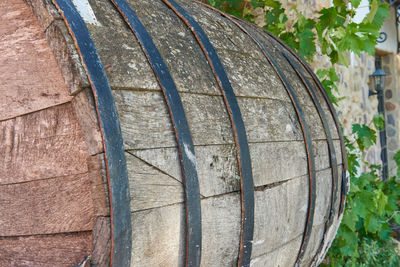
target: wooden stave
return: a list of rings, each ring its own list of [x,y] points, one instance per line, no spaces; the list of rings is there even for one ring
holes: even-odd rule
[[[139,89],[137,91],[141,92],[144,91],[156,91],[159,89],[155,88],[142,88],[144,89],[133,88],[133,91],[135,91],[135,89]],[[232,144],[231,140],[230,143],[228,140],[228,143],[224,144],[218,143],[214,143],[215,146],[224,145],[232,145]],[[130,152],[134,153],[135,151],[139,151],[143,152],[144,151],[143,148],[137,150],[130,148]],[[173,148],[173,144],[172,147],[170,144],[163,147],[166,149],[170,148],[171,149]],[[203,147],[206,145],[204,144],[199,143],[199,147]],[[254,142],[255,146],[258,142],[258,140],[255,140]],[[115,86],[115,89],[118,89],[119,85]],[[128,88],[121,88],[121,87],[119,88],[125,90]],[[323,139],[324,138],[321,138],[321,143]],[[86,86],[83,86],[79,88],[82,88]],[[130,91],[131,91],[131,89],[127,90]],[[80,90],[82,89],[78,89],[78,91]],[[213,95],[216,93],[212,93]],[[250,143],[252,144],[251,140]],[[113,93],[116,94],[116,92]],[[218,93],[215,94],[218,95]],[[162,146],[159,147],[162,148]],[[111,78],[110,80],[112,80]],[[299,141],[298,139],[297,141]],[[151,90],[148,90],[149,89]]]

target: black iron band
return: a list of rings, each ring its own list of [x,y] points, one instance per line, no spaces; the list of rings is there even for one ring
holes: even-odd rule
[[[336,153],[335,150],[332,136],[326,116],[311,85],[300,69],[296,62],[293,61],[286,52],[282,51],[282,54],[293,68],[307,90],[316,108],[323,125],[323,126],[327,139],[332,177],[332,191],[330,209],[329,215],[328,226],[330,226],[334,217],[335,209],[337,198],[337,190],[338,178]]]
[[[95,100],[96,107],[104,144],[105,152],[107,176],[109,185],[111,221],[111,262],[112,266],[130,266],[132,242],[132,237],[129,183],[123,144],[119,120],[110,86],[106,77],[103,65],[100,60],[95,46],[92,40],[89,32],[83,20],[70,0],[52,0],[61,14],[76,44],[78,52],[81,58],[91,84]]]
[[[323,238],[316,254],[318,255],[322,249],[325,241],[327,233],[333,222],[334,218],[336,203],[337,199],[337,195],[338,187],[337,189],[338,180],[338,176],[336,154],[331,133],[329,127],[326,117],[325,113],[322,108],[314,91],[306,77],[305,77],[297,63],[292,60],[286,52],[282,51],[282,53],[286,59],[293,68],[304,85],[309,93],[314,104],[320,116],[327,139],[329,154],[331,171],[332,175],[332,183],[331,200],[329,212],[329,217],[327,221],[325,226]]]
[[[204,53],[209,64],[213,72],[222,94],[229,114],[233,130],[238,156],[239,173],[241,178],[241,208],[242,212],[241,221],[241,231],[239,252],[238,261],[238,266],[249,266],[251,257],[252,245],[254,230],[254,187],[252,171],[249,148],[247,140],[245,127],[239,107],[231,85],[223,66],[213,46],[202,28],[195,19],[174,0],[162,0],[183,22],[192,32]]]
[[[181,99],[175,84],[165,63],[159,51],[155,45],[151,37],[137,16],[125,0],[112,0],[112,1],[138,40],[153,70],[157,80],[163,92],[169,111],[177,142],[185,191],[186,221],[186,249],[185,266],[200,266],[201,256],[201,245],[202,238],[200,197],[198,177],[196,167],[196,160],[192,138]]]
[[[308,165],[309,189],[308,211],[307,212],[305,229],[302,241],[296,263],[296,267],[301,261],[307,247],[311,233],[313,223],[315,207],[316,191],[316,183],[315,164],[313,156],[312,140],[310,134],[307,123],[306,124],[304,113],[302,109],[295,93],[282,70],[280,68],[278,64],[259,40],[251,33],[244,28],[241,24],[230,17],[230,16],[220,12],[220,14],[224,16],[237,26],[252,39],[259,48],[273,68],[282,82],[290,98],[298,118],[302,131],[304,139]]]
[[[349,181],[347,176],[348,166],[344,141],[343,135],[341,131],[341,127],[337,115],[327,94],[321,83],[309,66],[304,60],[300,57],[287,45],[274,35],[268,31],[262,28],[255,26],[266,33],[277,42],[284,47],[301,63],[306,70],[311,76],[322,94],[327,104],[336,126],[338,135],[340,140],[343,169],[342,172],[341,196],[338,217],[342,214],[344,210],[345,198],[348,192],[348,185]]]

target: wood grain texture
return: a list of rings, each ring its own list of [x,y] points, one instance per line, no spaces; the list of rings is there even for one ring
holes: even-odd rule
[[[67,90],[71,95],[75,95],[84,88],[91,87],[87,77],[86,73],[74,44],[72,37],[71,37],[67,28],[63,21],[59,20],[55,20],[46,30],[45,35],[47,41],[55,57],[58,66],[61,72],[64,82],[67,86]]]
[[[103,144],[95,106],[94,101],[94,97],[91,88],[86,88],[74,96],[73,100],[71,101],[79,123],[82,134],[86,144],[87,150],[89,155],[93,155],[98,154],[104,152]]]
[[[9,236],[32,235],[71,232],[84,231],[88,231],[92,229],[93,225],[93,203],[91,193],[90,181],[87,174],[64,176],[16,184],[6,185],[0,185],[0,215],[0,236]]]
[[[211,146],[195,146],[195,150],[199,180],[200,192],[202,196],[207,197],[226,193],[240,190],[236,153],[234,145],[221,145]],[[159,171],[180,182],[182,181],[177,149],[173,147],[174,148],[166,148],[142,150],[132,150],[128,152]],[[136,179],[134,168],[130,168],[133,170],[130,172],[132,179]]]
[[[104,0],[88,0],[100,25],[89,25],[90,32],[99,54],[100,59],[104,65],[110,85],[115,88],[145,88],[153,90],[160,90],[159,86],[152,70],[141,48],[134,35],[128,27],[123,19],[110,1]]]
[[[93,246],[92,255],[92,260],[91,262],[92,266],[101,267],[106,267],[110,266],[111,244],[110,239],[111,241],[110,222],[110,217],[97,217],[94,224],[93,231],[92,248]]]
[[[177,203],[182,203],[184,200],[184,190],[182,182],[164,173],[138,158],[129,154],[126,154],[131,198],[131,210],[136,211],[169,205]]]
[[[51,2],[51,0],[24,0],[24,1],[30,8],[35,15],[43,31],[49,27],[53,21],[57,19],[62,20],[61,16],[58,12],[54,5]]]
[[[240,216],[241,212],[240,207],[240,192],[234,192],[236,193],[227,194],[216,197],[201,200],[202,214],[202,223],[203,241],[201,266],[235,266],[237,263],[237,258],[239,246],[240,230]],[[228,246],[227,244],[232,244]]]
[[[298,236],[290,240],[278,248],[267,252],[262,255],[251,260],[251,267],[281,267],[294,266],[299,248],[301,244],[302,235],[298,235]],[[323,230],[323,225],[315,225],[312,229],[312,236],[310,240],[311,245],[317,244],[318,240],[315,240],[318,235],[322,234]],[[308,257],[299,265],[302,267],[308,267],[310,263]],[[292,257],[288,256],[291,255]]]
[[[184,233],[185,229],[183,204],[175,204],[169,206],[142,211],[132,213],[133,238],[132,261],[131,266],[183,266],[184,260],[183,245],[184,247]],[[227,246],[227,244],[235,243],[239,244],[240,220],[240,196],[238,192],[224,195],[214,198],[209,198],[201,200],[201,204],[203,212],[202,219],[203,242],[202,251],[202,259],[201,266],[233,266],[238,252],[238,246]]]
[[[304,148],[304,143],[301,141],[287,142],[250,143],[250,152],[252,160],[253,174],[255,186],[262,186],[281,182],[305,175],[307,174],[307,163]],[[227,145],[219,145],[195,146],[195,151],[199,178],[200,192],[202,196],[207,197],[223,194],[240,190],[237,166],[236,151],[233,144]],[[159,171],[176,180],[181,181],[181,172],[179,162],[177,149],[173,147],[171,148],[150,149],[136,150],[131,150],[128,152]],[[317,171],[329,168],[328,150],[326,141],[314,141],[313,145]],[[132,181],[141,178],[140,172],[136,170],[133,163],[128,162],[129,174]],[[179,195],[173,196],[169,195],[169,198],[181,199]],[[336,146],[339,146],[339,142],[335,141]],[[154,186],[150,182],[147,186]],[[148,199],[149,203],[154,200]],[[339,158],[338,163],[342,162]],[[148,187],[147,190],[153,190]],[[147,198],[151,196],[147,194]]]
[[[126,90],[113,91],[121,123],[121,127],[124,140],[125,149],[136,149],[170,147],[177,145],[175,139],[168,112],[161,92]],[[291,104],[283,101],[267,99],[239,98],[238,100],[247,132],[249,142],[291,141],[302,140],[301,129],[294,110]],[[216,96],[182,93],[182,100],[195,145],[208,145],[233,143],[231,125],[221,96]],[[309,112],[305,119],[313,125],[310,129],[313,139],[326,139],[318,114]]]
[[[308,176],[303,176],[278,185],[257,189],[256,194],[255,224],[256,228],[253,246],[253,259],[262,262],[266,252],[270,251],[280,256],[272,256],[285,262],[291,258],[281,259],[287,255],[287,244],[295,242],[290,247],[293,253],[299,248],[305,221],[308,199]],[[176,238],[183,230],[178,227],[184,228],[184,224],[180,223],[182,216],[181,209],[183,204],[174,204],[166,206],[132,213],[133,227],[135,232],[133,238],[137,251],[132,254],[133,266],[181,266],[183,259],[179,251],[184,239]],[[239,239],[240,215],[240,197],[238,192],[201,199],[202,211],[202,225],[203,235],[202,262],[201,266],[232,266],[236,260],[237,246],[226,246],[226,244],[236,244]],[[304,262],[310,262],[321,241],[325,222],[328,216],[331,184],[330,169],[317,172],[317,192],[315,225],[313,229],[309,247]],[[295,241],[292,237],[298,237]],[[283,248],[285,251],[277,251]],[[170,257],[164,256],[169,253]],[[159,257],[154,255],[163,255]],[[280,264],[277,260],[275,263]]]
[[[170,206],[142,211],[132,213],[132,251],[131,266],[152,266],[156,267],[173,266],[183,266],[184,242],[183,242],[185,234],[184,231],[184,204],[176,204]]]
[[[0,166],[0,184],[10,184],[63,176],[86,173],[88,170],[86,161],[87,155],[87,151],[77,119],[73,109],[71,103],[64,104],[19,117],[9,120],[0,122],[0,153],[1,157]]]
[[[1,82],[0,87],[0,121],[25,114],[70,101],[71,97],[69,96],[60,71],[58,67],[54,56],[47,42],[43,31],[32,12],[23,0],[13,0],[0,2],[0,78]]]
[[[0,266],[9,267],[56,267],[70,267],[78,264],[87,256],[91,254],[91,242],[92,236],[91,232],[80,232],[76,233],[34,236],[4,237],[0,238]]]
[[[110,216],[110,209],[108,189],[108,183],[106,175],[105,159],[104,154],[97,154],[99,155],[89,156],[87,160],[88,164],[88,177],[90,178],[91,186],[91,193],[93,202],[94,212],[94,216]]]
[[[128,167],[131,196],[133,239],[132,266],[183,266],[185,232],[182,177],[174,133],[164,98],[146,59],[135,38],[111,3],[106,0],[89,0],[100,25],[88,25],[112,87],[121,124]],[[289,266],[293,264],[301,242],[307,208],[308,193],[307,162],[305,156],[303,136],[294,109],[280,81],[255,44],[233,24],[215,13],[187,0],[178,0],[203,27],[217,51],[227,72],[241,109],[250,146],[256,193],[256,231],[253,246],[253,266]],[[230,120],[211,71],[191,33],[169,9],[159,0],[128,0],[153,38],[171,73],[180,93],[194,141],[201,197],[203,237],[202,266],[232,266],[236,261],[240,232],[240,199],[236,152]],[[85,188],[93,200],[91,220],[87,220],[77,211],[73,215],[81,218],[80,226],[93,227],[93,256],[99,266],[109,264],[109,218],[103,149],[91,92],[71,39],[62,21],[44,15],[45,19],[39,19],[42,26],[47,25],[46,37],[55,56],[68,88],[76,97],[71,101],[77,115],[76,121],[84,137],[79,140],[88,147],[85,153],[89,154],[84,172],[81,158],[74,165],[88,177],[80,188]],[[331,173],[326,138],[321,121],[305,88],[280,53],[279,47],[266,37],[260,37],[288,77],[300,101],[310,128],[317,172],[317,193],[315,223],[303,263],[304,266],[312,262],[322,239],[330,203],[331,185]],[[22,182],[42,195],[35,198],[46,206],[44,188],[44,183],[59,179],[30,174],[14,175]],[[48,0],[28,0],[37,15],[48,13]],[[331,115],[326,111],[329,126],[333,135],[339,165],[341,160],[337,133]],[[15,121],[3,125],[4,140],[12,140]],[[78,203],[81,211],[85,209],[83,193],[77,193],[75,204],[66,205],[67,210]],[[64,191],[70,192],[68,176],[62,175],[65,186],[58,193],[62,200]],[[11,141],[3,141],[8,151],[13,151]],[[27,206],[23,199],[15,205]],[[50,184],[47,188],[53,193],[55,186]],[[321,100],[323,109],[327,111],[327,104]],[[333,230],[339,224],[336,219]],[[333,238],[330,232],[327,242]],[[55,200],[54,206],[61,205]],[[317,93],[319,100],[323,96]],[[39,232],[43,230],[32,227]]]

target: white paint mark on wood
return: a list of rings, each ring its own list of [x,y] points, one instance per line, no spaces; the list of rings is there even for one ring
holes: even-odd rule
[[[136,50],[134,48],[129,46],[130,45],[124,44],[122,44],[122,47],[128,50]]]
[[[266,241],[264,240],[259,240],[257,241],[252,241],[254,246],[260,245],[264,243]]]
[[[251,267],[255,265],[254,264],[258,262],[260,259],[261,258],[255,258],[257,259],[252,259],[250,263],[250,265]]]
[[[100,22],[97,19],[88,1],[89,0],[72,0],[73,3],[79,13],[83,19],[86,23],[98,26],[101,26]]]

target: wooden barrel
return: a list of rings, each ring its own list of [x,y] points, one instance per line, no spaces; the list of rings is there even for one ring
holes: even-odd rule
[[[261,29],[196,2],[185,0],[12,0],[0,4],[0,61],[1,85],[0,112],[1,146],[0,191],[0,266],[66,266],[91,264],[95,266],[314,266],[321,262],[334,237],[341,219],[347,181],[345,156],[340,128],[332,105],[317,78],[303,61],[277,38]]]

